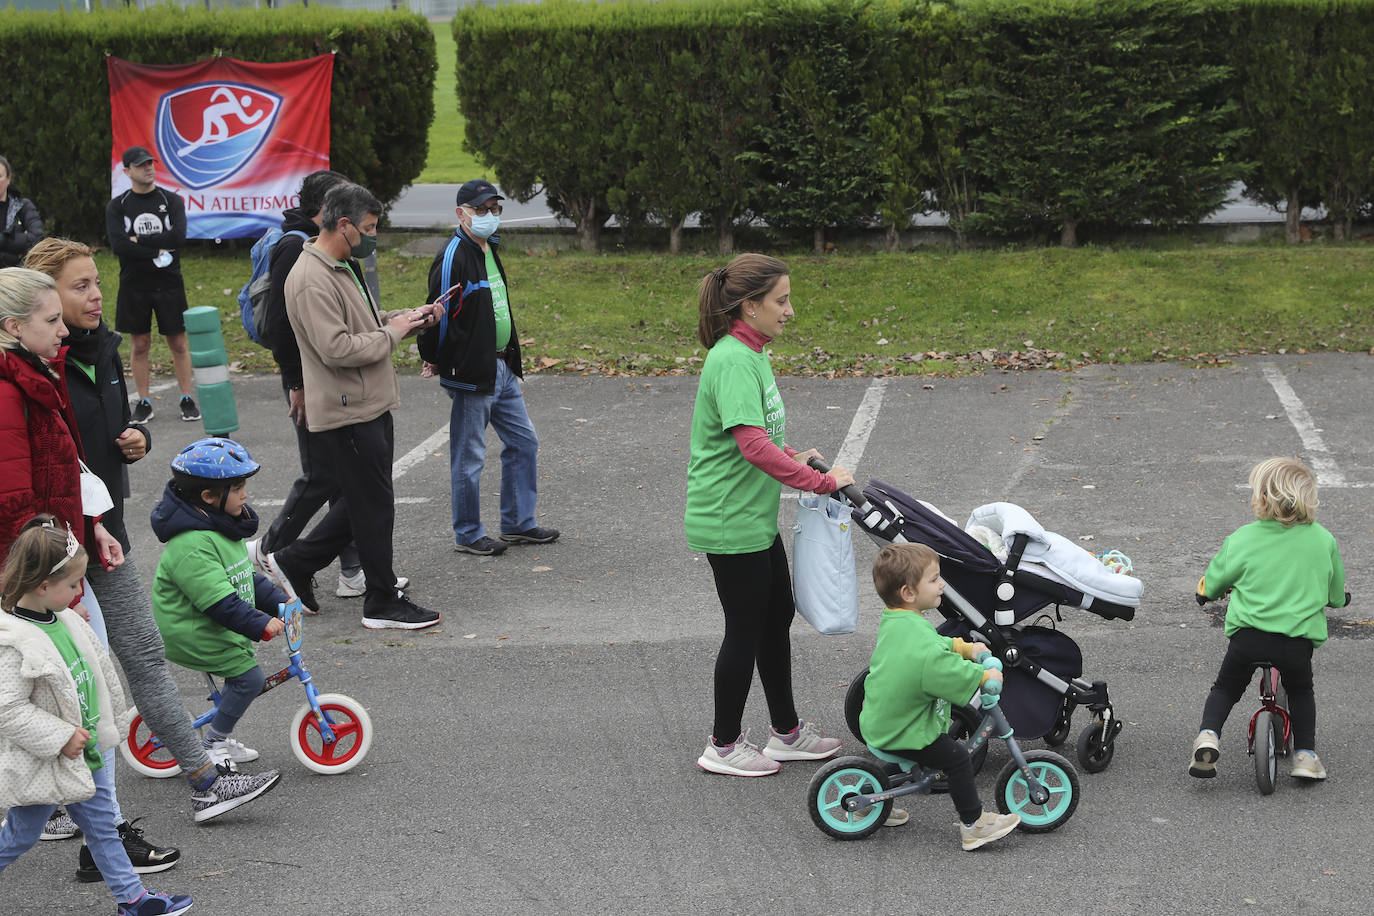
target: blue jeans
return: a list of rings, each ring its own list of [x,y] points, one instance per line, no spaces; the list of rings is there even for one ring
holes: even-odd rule
[[[224,679],[219,706],[210,724],[211,730],[226,736],[232,733],[238,722],[254,700],[261,694],[267,677],[260,666],[255,666],[240,674]]]
[[[490,424],[502,442],[500,509],[502,533],[520,532],[536,527],[535,514],[538,439],[526,410],[520,381],[502,361],[497,360],[494,394],[486,395],[446,390],[451,400],[450,437],[450,468],[453,529],[457,543],[469,544],[486,535],[480,516],[479,486],[486,453],[486,429]]]
[[[119,903],[132,902],[144,892],[144,886],[134,871],[112,818],[113,802],[113,774],[109,765],[92,772],[97,792],[90,800],[65,805],[67,812],[82,830],[94,861],[106,883]],[[0,872],[36,843],[48,819],[57,807],[54,803],[10,808],[7,812],[5,826],[0,831]]]
[[[83,578],[84,591],[82,602],[90,618],[88,622],[97,635],[102,646],[109,652],[109,645],[104,614],[89,578]],[[120,809],[114,787],[114,765],[116,754],[113,749],[104,752],[105,765],[103,769],[108,772],[110,783],[110,812],[114,819],[113,824],[117,826],[125,820]],[[96,663],[92,658],[89,663]]]

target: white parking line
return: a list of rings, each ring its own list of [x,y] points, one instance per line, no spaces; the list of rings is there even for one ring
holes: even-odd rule
[[[1280,370],[1273,366],[1263,366],[1262,370],[1265,378],[1274,390],[1299,436],[1319,486],[1341,488],[1360,485],[1348,484],[1320,435],[1321,431]]]
[[[866,391],[856,412],[842,446],[830,464],[848,469],[859,480],[856,470],[866,448],[867,442],[876,424],[888,378],[884,377],[875,380]],[[796,491],[789,490],[783,494],[783,498],[797,499],[800,494]]]
[[[884,377],[874,381],[867,390],[856,412],[842,447],[835,459],[834,464],[855,472],[866,448],[867,442],[876,424],[888,378]]]
[[[402,477],[413,467],[417,465],[449,438],[449,431],[447,426],[442,426],[433,434],[393,464],[393,481]]]

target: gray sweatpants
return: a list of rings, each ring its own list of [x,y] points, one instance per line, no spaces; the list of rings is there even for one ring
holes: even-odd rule
[[[94,562],[88,567],[87,577],[103,612],[111,652],[122,668],[134,703],[146,724],[176,759],[187,778],[212,764],[196,730],[191,727],[192,718],[188,713],[167,666],[162,639],[153,615],[149,599],[132,558],[126,555],[124,564],[108,572]]]

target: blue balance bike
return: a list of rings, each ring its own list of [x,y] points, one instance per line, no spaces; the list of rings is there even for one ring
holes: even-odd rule
[[[901,768],[890,776],[891,767],[865,757],[847,756],[832,760],[815,773],[807,789],[807,803],[813,823],[831,837],[844,840],[864,839],[878,830],[890,814],[895,798],[918,793],[929,794],[944,780],[941,772],[924,768],[909,760],[869,746],[869,750],[882,760]],[[993,735],[1005,741],[1013,759],[1001,770],[996,783],[996,804],[1002,814],[1014,812],[1022,817],[1018,829],[1031,833],[1045,833],[1060,827],[1075,811],[1079,797],[1079,778],[1073,766],[1065,757],[1049,750],[1022,751],[997,701],[1002,684],[989,680],[981,695],[982,718],[978,727],[963,744],[971,756],[986,749],[986,743]],[[978,660],[987,668],[1001,668],[1001,662],[986,652]]]
[[[304,766],[318,773],[333,774],[349,771],[365,758],[373,742],[373,727],[366,709],[354,699],[340,694],[319,694],[301,655],[303,635],[301,602],[295,599],[279,606],[279,615],[284,621],[288,667],[266,678],[262,694],[294,678],[304,687],[307,702],[294,714],[289,732],[293,753]],[[146,776],[164,778],[180,774],[181,767],[138,715],[134,718],[120,747],[124,759],[137,771]],[[206,674],[212,708],[194,720],[192,725],[199,730],[213,720],[221,698],[220,689],[214,678]]]

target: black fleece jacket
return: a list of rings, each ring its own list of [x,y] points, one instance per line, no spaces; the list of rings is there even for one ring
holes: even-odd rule
[[[299,347],[286,310],[285,295],[286,279],[299,258],[306,238],[285,233],[272,248],[269,263],[270,289],[263,320],[263,341],[271,350],[281,373],[283,387],[288,390],[304,388]],[[303,232],[307,238],[317,237],[319,228],[310,217],[298,208],[284,210],[281,225],[282,233]]]
[[[65,359],[67,388],[88,466],[105,484],[114,502],[113,507],[100,520],[127,553],[131,546],[124,522],[124,499],[130,495],[127,461],[117,442],[117,437],[127,429],[136,429],[144,435],[150,453],[152,448],[151,434],[145,425],[130,423],[130,413],[123,365],[118,350],[122,337],[102,322],[93,330],[69,329]],[[82,363],[94,369],[94,379],[82,367]]]

